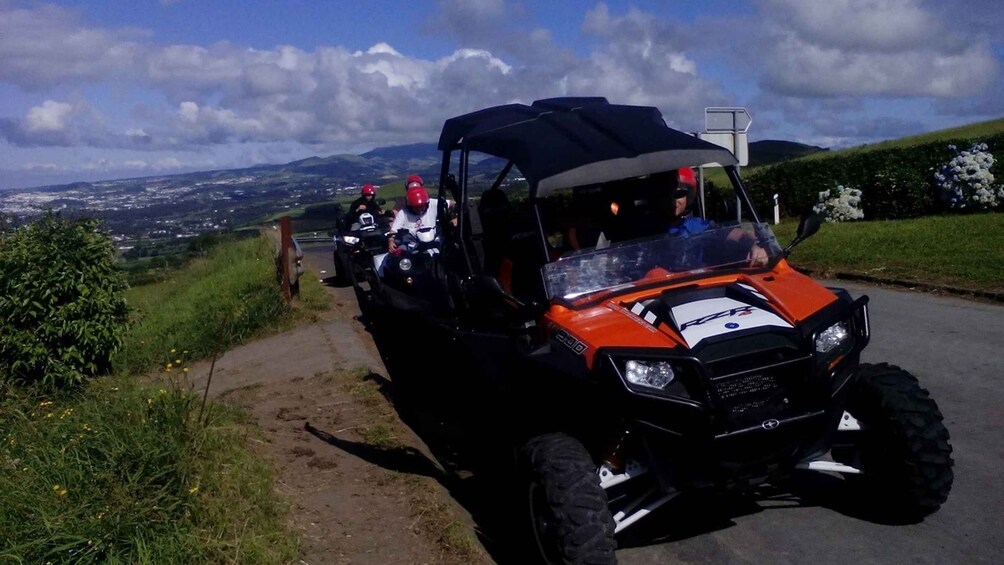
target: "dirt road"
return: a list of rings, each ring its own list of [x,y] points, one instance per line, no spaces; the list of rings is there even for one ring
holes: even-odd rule
[[[250,440],[276,467],[276,491],[291,503],[290,526],[301,535],[301,564],[472,564],[493,562],[479,541],[470,516],[448,491],[453,486],[425,444],[398,416],[391,399],[392,384],[376,346],[364,326],[355,319],[359,314],[352,289],[325,285],[333,306],[316,322],[230,350],[215,362],[210,389],[212,397],[245,407],[261,428],[262,436]],[[330,257],[314,254],[306,260],[309,271],[322,277],[330,275]],[[193,366],[191,374],[196,387],[203,388],[210,373],[210,361]]]

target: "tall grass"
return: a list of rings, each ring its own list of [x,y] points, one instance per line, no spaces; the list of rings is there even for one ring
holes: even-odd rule
[[[86,391],[73,396],[42,397],[7,386],[0,416],[0,550],[0,563],[103,563],[143,564],[286,563],[296,554],[296,541],[284,528],[285,507],[271,495],[271,470],[246,449],[249,426],[241,415],[220,405],[210,412],[205,427],[196,421],[198,394],[181,386],[141,387],[134,379],[112,377],[96,380]]]
[[[825,274],[845,273],[908,281],[940,284],[964,289],[997,292],[1004,292],[1004,213],[984,213],[969,215],[934,216],[905,220],[852,222],[823,225],[818,233],[797,247],[790,258],[793,265]],[[784,245],[794,237],[797,222],[789,221],[772,227]]]
[[[193,261],[187,268],[176,271],[172,277],[160,283],[131,288],[126,298],[133,311],[133,326],[124,345],[112,360],[116,371],[133,374],[145,372],[168,358],[170,350],[187,351],[188,358],[204,358],[212,355],[214,349],[224,350],[249,338],[265,328],[287,319],[291,312],[278,291],[272,245],[263,237],[224,244],[214,248],[207,257]]]
[[[0,563],[219,564],[276,564],[292,562],[297,552],[295,537],[285,526],[285,505],[273,494],[272,469],[247,447],[255,429],[241,412],[221,404],[210,404],[203,419],[199,394],[169,377],[183,379],[183,363],[226,349],[257,334],[289,324],[302,314],[326,306],[326,294],[314,275],[304,275],[299,286],[305,299],[290,307],[280,296],[272,243],[259,236],[249,240],[225,242],[161,282],[131,289],[126,297],[134,313],[125,344],[113,360],[116,375],[92,380],[84,388],[54,396],[12,386],[0,378]],[[163,379],[137,379],[159,365]]]

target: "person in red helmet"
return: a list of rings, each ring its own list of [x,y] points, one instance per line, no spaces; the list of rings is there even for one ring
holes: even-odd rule
[[[376,200],[376,187],[372,184],[366,184],[362,187],[360,197],[354,200],[349,206],[349,225],[355,222],[362,213],[370,213],[375,217],[382,214],[381,206]]]
[[[394,234],[404,229],[414,235],[423,227],[436,227],[438,212],[438,202],[436,198],[431,198],[423,185],[417,184],[407,189],[405,200],[405,207],[401,209],[395,217],[390,228],[391,235],[388,240],[388,250],[393,253],[397,246]],[[422,181],[414,174],[413,177],[409,177],[408,185],[415,181],[410,180],[414,177],[418,179],[417,183]]]
[[[696,177],[692,168],[686,167],[679,169],[669,176],[668,196],[672,202],[669,207],[668,234],[686,237],[699,234],[716,227],[715,223],[699,216],[693,214],[693,208],[696,202],[697,188]],[[768,259],[766,251],[757,243],[756,238],[745,232],[742,228],[737,227],[728,234],[728,240],[732,241],[749,249],[747,258],[753,266],[767,265]],[[662,200],[665,210],[665,195]]]
[[[424,187],[424,182],[421,176],[414,174],[407,177],[405,184],[406,191],[417,187]]]

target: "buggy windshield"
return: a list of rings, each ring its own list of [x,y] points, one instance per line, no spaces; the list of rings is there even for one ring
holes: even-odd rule
[[[549,298],[558,298],[572,302],[596,297],[599,293],[627,291],[637,286],[708,271],[723,269],[755,270],[761,266],[751,261],[751,242],[755,240],[764,251],[769,262],[782,252],[768,224],[743,222],[712,226],[701,233],[680,235],[667,234],[610,244],[600,241],[596,246],[567,253],[557,260],[543,266],[543,273]]]

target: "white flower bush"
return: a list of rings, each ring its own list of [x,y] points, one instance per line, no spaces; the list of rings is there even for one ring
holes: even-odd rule
[[[962,151],[948,163],[941,166],[935,174],[935,178],[941,197],[954,209],[974,208],[984,210],[996,208],[1004,204],[1004,185],[994,185],[995,177],[989,172],[995,160],[985,143],[976,143],[970,149]],[[950,145],[949,149],[956,150],[955,145]]]
[[[838,185],[834,188],[819,192],[819,201],[813,208],[814,213],[824,216],[826,221],[832,223],[863,219],[865,215],[860,207],[862,191],[854,188]]]

